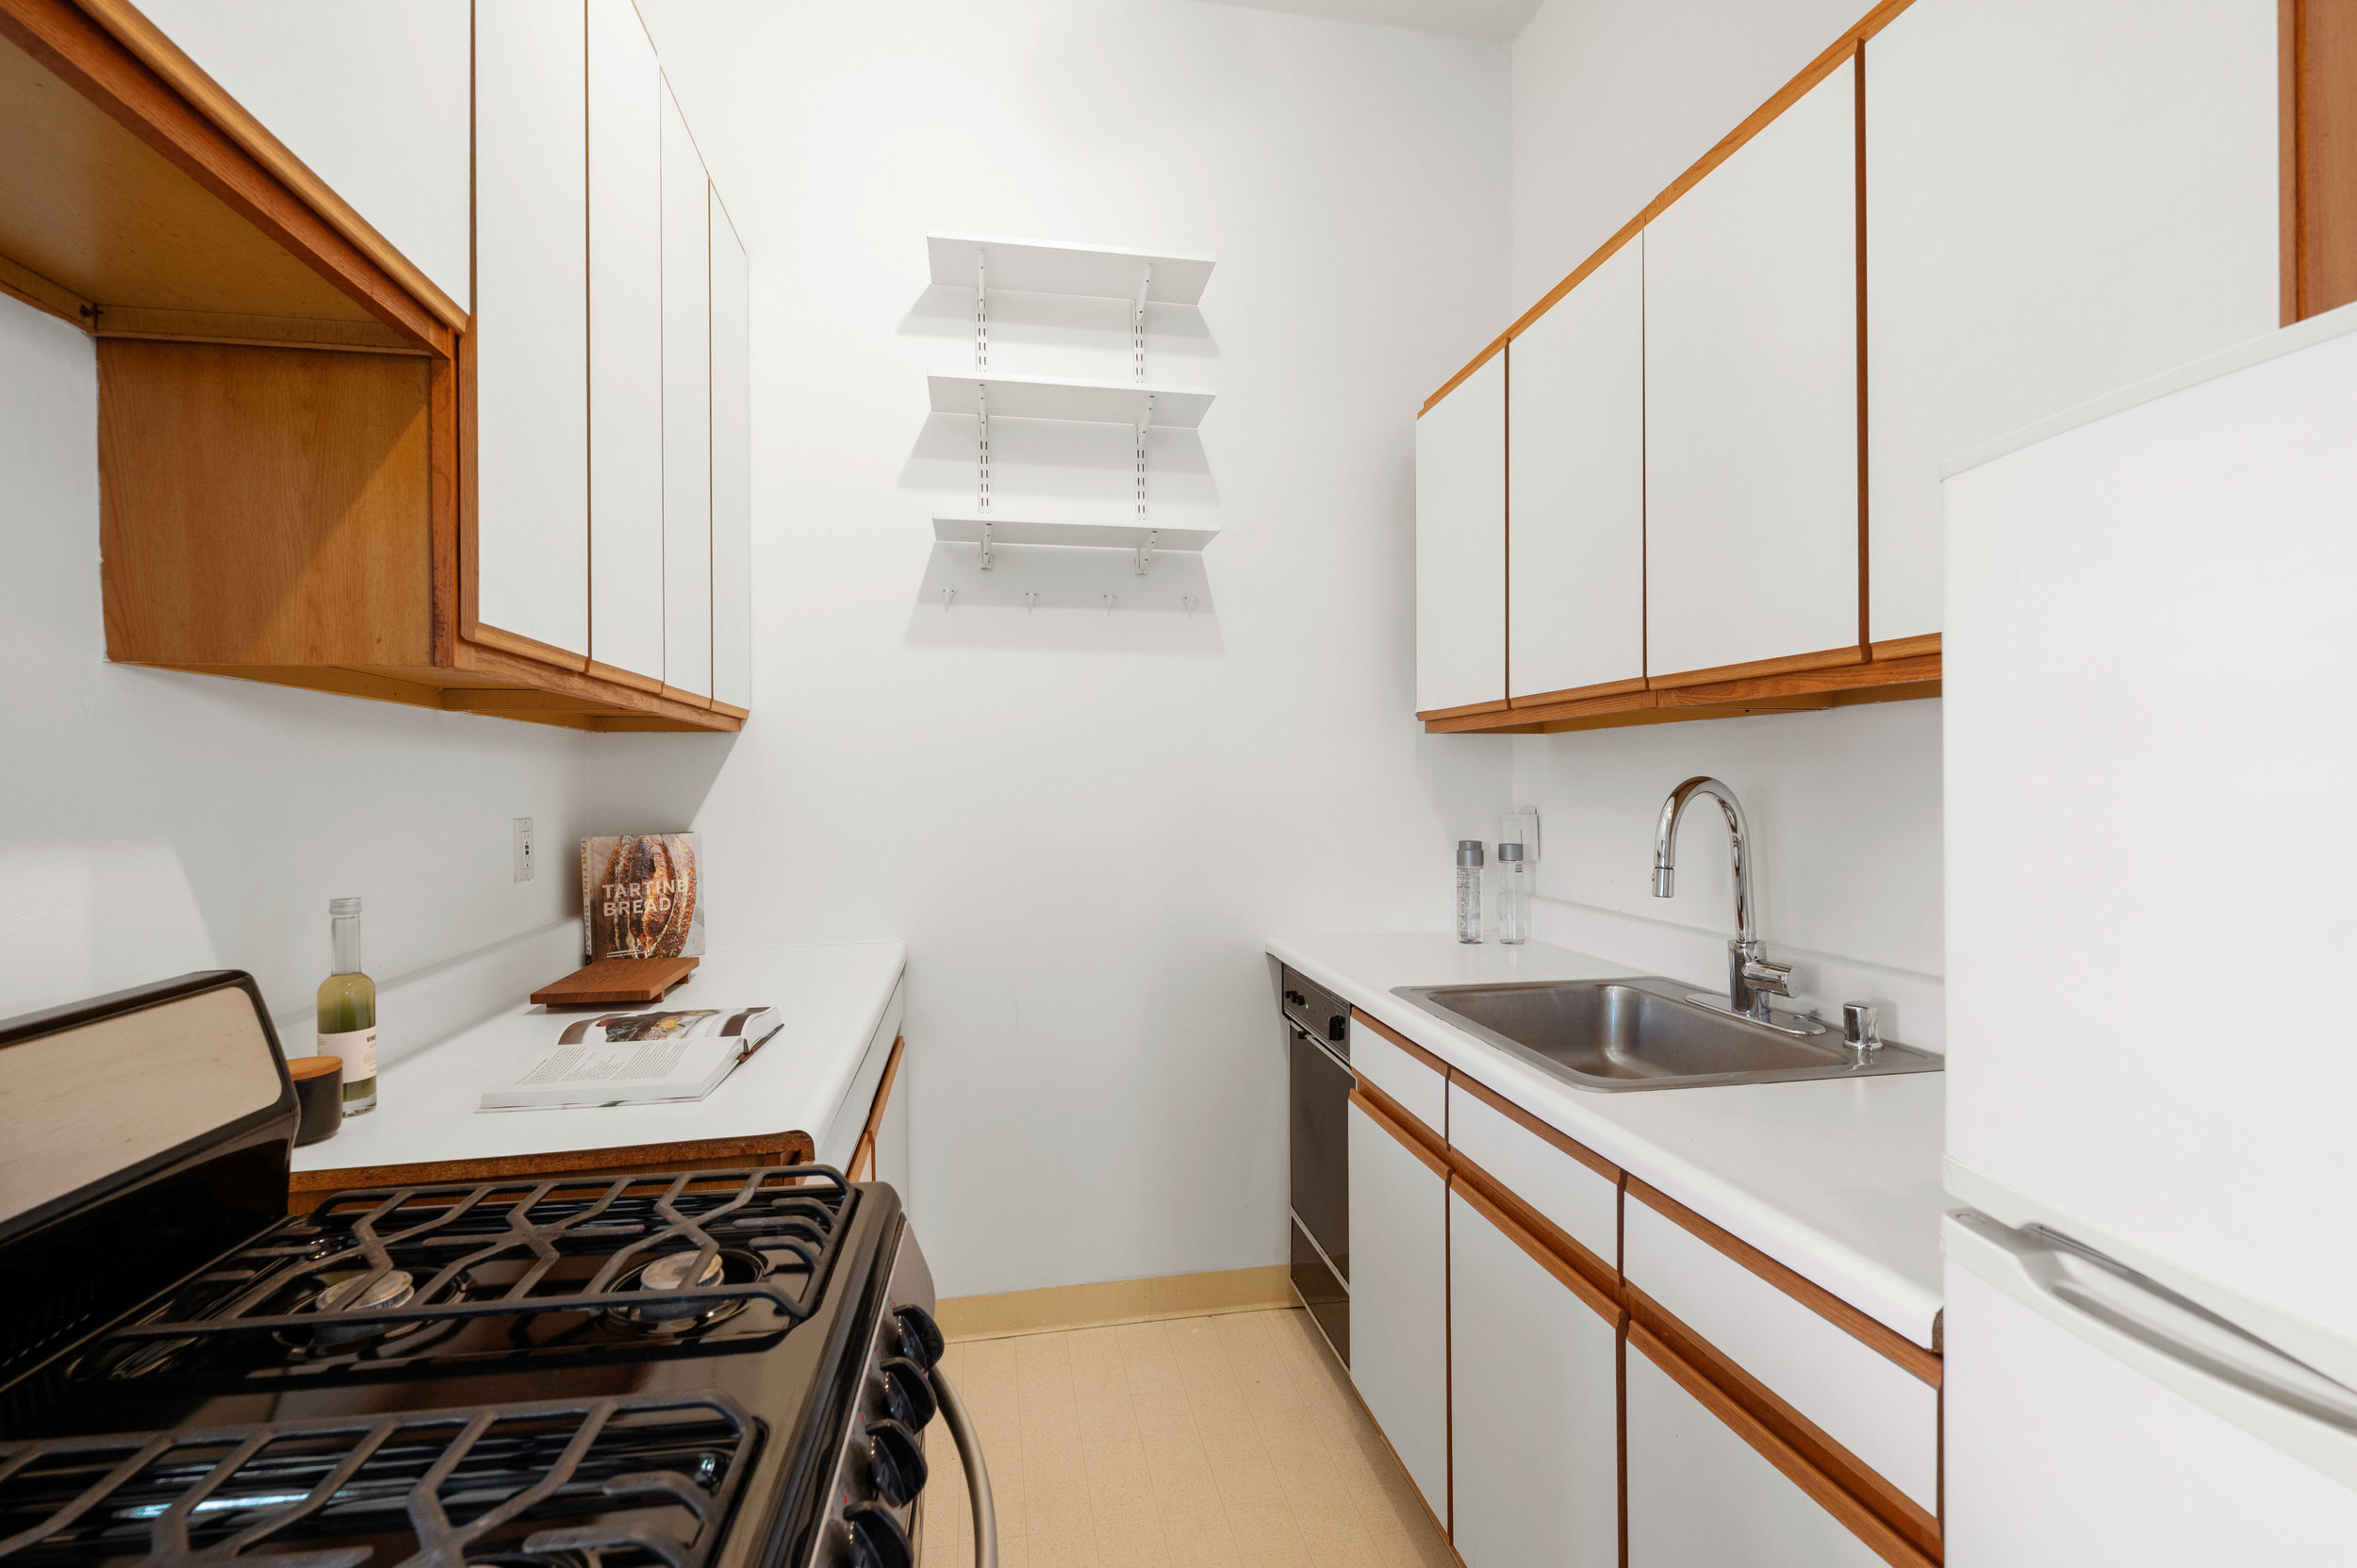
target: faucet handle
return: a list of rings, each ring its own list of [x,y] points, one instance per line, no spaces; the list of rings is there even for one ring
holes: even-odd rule
[[[1792,995],[1789,984],[1794,966],[1771,963],[1758,957],[1746,957],[1741,964],[1742,979],[1752,991],[1788,998]]]

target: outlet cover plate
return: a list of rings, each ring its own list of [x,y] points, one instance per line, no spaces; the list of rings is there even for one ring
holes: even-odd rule
[[[520,883],[534,880],[536,873],[534,850],[534,819],[530,817],[513,818],[513,880]]]

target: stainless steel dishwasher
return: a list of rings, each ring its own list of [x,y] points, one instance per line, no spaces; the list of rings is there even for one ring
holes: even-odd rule
[[[1347,1103],[1356,1080],[1348,1062],[1348,1006],[1289,966],[1281,966],[1282,1011],[1289,1026],[1291,1276],[1296,1293],[1345,1367],[1349,1362],[1349,1217]]]

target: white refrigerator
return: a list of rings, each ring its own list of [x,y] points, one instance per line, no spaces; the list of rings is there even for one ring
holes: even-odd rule
[[[2357,307],[2351,305],[2069,414],[1948,469],[1944,670],[1949,1038],[1944,1407],[1944,1502],[1948,1568],[2357,1564]]]

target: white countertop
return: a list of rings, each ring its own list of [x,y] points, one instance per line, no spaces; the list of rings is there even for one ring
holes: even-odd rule
[[[851,1082],[866,1046],[887,1010],[905,966],[904,944],[886,941],[803,947],[743,948],[707,954],[689,980],[665,997],[662,1007],[769,1005],[782,1019],[779,1032],[701,1100],[629,1106],[480,1112],[480,1093],[512,1076],[527,1054],[549,1042],[578,1009],[556,1013],[524,1003],[383,1068],[376,1110],[347,1120],[335,1137],[293,1150],[295,1172],[539,1154],[803,1131],[822,1135]]]
[[[1459,944],[1448,933],[1275,937],[1268,952],[1617,1164],[1915,1342],[1930,1347],[1941,1301],[1940,1217],[1952,1205],[1941,1190],[1945,1073],[1619,1093],[1579,1090],[1391,994],[1393,986],[1601,978],[1640,973],[1629,966],[1543,945]]]

